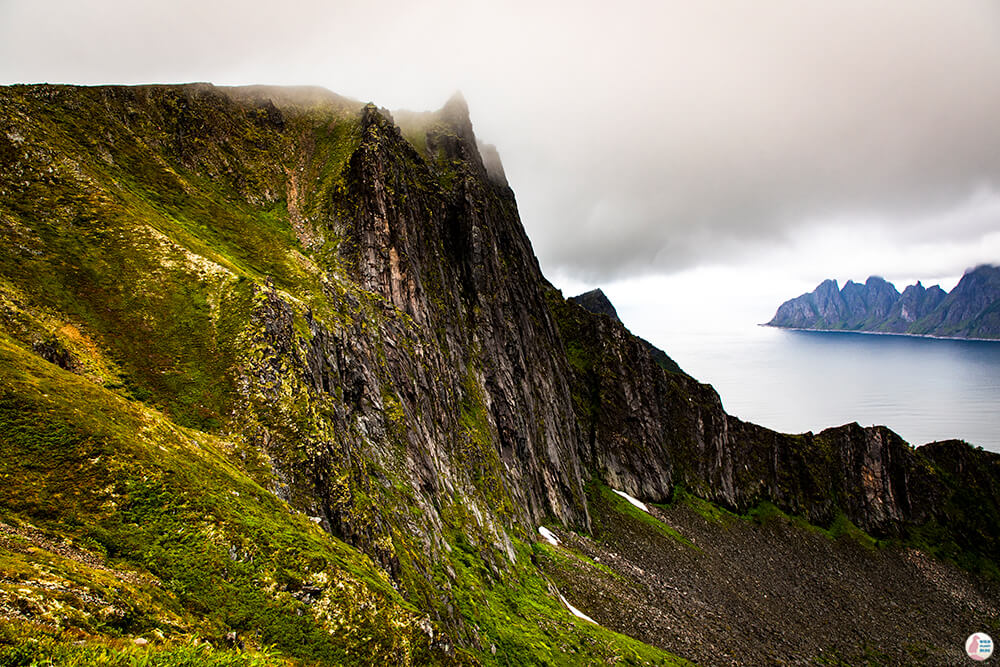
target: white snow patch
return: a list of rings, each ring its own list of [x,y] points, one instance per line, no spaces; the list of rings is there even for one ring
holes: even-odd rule
[[[626,493],[618,490],[612,489],[613,492],[626,499],[630,503],[636,507],[648,513],[649,513],[649,509],[647,505],[641,501]]]
[[[596,625],[599,625],[592,618],[585,614],[575,607],[569,603],[563,595],[559,594],[560,599],[561,601],[573,615],[583,620],[587,621]]]
[[[543,526],[539,526],[538,531],[541,536],[553,546],[559,546],[560,541],[552,532]]]

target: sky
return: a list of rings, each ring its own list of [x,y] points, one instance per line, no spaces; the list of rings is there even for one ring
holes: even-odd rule
[[[467,100],[478,137],[497,146],[544,273],[568,294],[602,286],[637,333],[672,327],[718,327],[767,321],[781,302],[811,289],[825,278],[862,280],[880,274],[901,287],[918,279],[950,289],[966,268],[1000,261],[1000,4],[993,0],[867,0],[738,0],[581,2],[444,0],[414,1],[224,0],[0,0],[0,82],[130,83],[207,81],[219,84],[310,84],[389,108],[436,109],[459,89]]]

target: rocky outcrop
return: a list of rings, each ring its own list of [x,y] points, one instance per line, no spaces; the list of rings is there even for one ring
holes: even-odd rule
[[[976,338],[1000,338],[1000,267],[983,265],[967,272],[953,290],[940,300],[939,305],[916,323],[916,328],[919,333]]]
[[[821,523],[841,511],[873,533],[890,533],[924,519],[932,502],[913,491],[913,483],[927,490],[913,451],[889,431],[851,426],[802,437],[774,433],[725,415],[715,391],[684,374],[666,354],[628,332],[600,289],[565,302],[544,280],[518,217],[513,194],[484,164],[464,99],[459,94],[434,114],[393,114],[312,90],[218,89],[201,84],[188,87],[77,89],[62,87],[27,88],[7,105],[72,118],[85,110],[125,121],[121,140],[114,125],[104,133],[118,143],[84,149],[117,161],[142,160],[121,145],[141,132],[187,170],[156,181],[161,207],[201,186],[194,173],[224,174],[222,185],[252,206],[283,196],[300,214],[297,232],[315,244],[305,283],[277,263],[270,269],[279,279],[241,291],[246,318],[236,339],[213,338],[236,392],[227,422],[264,453],[275,469],[274,488],[396,572],[398,555],[388,538],[405,506],[420,505],[427,522],[414,533],[431,546],[443,497],[471,507],[486,540],[509,552],[505,529],[531,526],[548,515],[585,530],[589,520],[582,485],[591,474],[644,499],[666,500],[678,483],[729,507],[744,509],[766,499]],[[901,298],[885,280],[871,277],[863,287],[826,281],[814,293],[785,305],[780,312],[830,323],[888,317]],[[987,303],[993,268],[972,271],[941,305],[950,324]],[[120,333],[100,321],[128,306],[158,318],[154,301],[103,302],[94,327],[114,346]],[[397,497],[373,485],[374,469],[389,471],[407,490]],[[934,301],[936,292],[908,291],[906,310]],[[152,367],[150,384],[137,374],[135,383],[171,401]],[[47,130],[40,126],[25,144],[44,148]],[[104,183],[98,170],[84,188]],[[87,301],[93,292],[79,292],[68,298]],[[237,238],[226,252],[240,258]],[[175,338],[145,342],[166,347]],[[24,165],[22,145],[13,164]],[[317,117],[317,104],[331,109]]]
[[[598,288],[568,299],[571,302],[581,306],[589,312],[608,316],[613,320],[620,323],[621,321],[615,308],[600,288]]]
[[[857,331],[965,338],[1000,339],[1000,267],[983,265],[967,272],[949,295],[937,285],[927,289],[919,282],[906,288],[900,295],[892,284],[879,277],[872,277],[863,285],[850,281],[839,291],[835,280],[826,280],[813,291],[786,302],[779,307],[774,317],[767,325],[784,328]]]
[[[616,309],[601,289],[597,288],[588,292],[567,299],[594,314],[604,315],[621,324],[621,322]],[[644,339],[637,337],[639,341],[646,349],[657,365],[670,372],[683,372],[673,359],[668,356],[664,351]]]

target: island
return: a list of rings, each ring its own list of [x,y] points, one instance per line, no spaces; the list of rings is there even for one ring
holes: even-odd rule
[[[824,280],[814,291],[784,302],[766,325],[778,328],[898,334],[948,338],[1000,340],[1000,266],[982,265],[967,271],[952,291],[946,293],[938,284],[926,289],[919,281],[899,293],[893,284],[878,276],[871,276],[863,285],[850,280],[841,289],[835,280]]]

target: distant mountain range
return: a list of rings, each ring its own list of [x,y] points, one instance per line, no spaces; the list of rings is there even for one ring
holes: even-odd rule
[[[813,291],[783,303],[767,326],[802,329],[871,332],[961,338],[1000,339],[1000,266],[982,265],[966,272],[950,294],[936,285],[926,289],[920,282],[909,286],[900,294],[892,284],[880,277],[872,276],[863,285],[849,280],[841,290],[835,280],[825,280]]]

